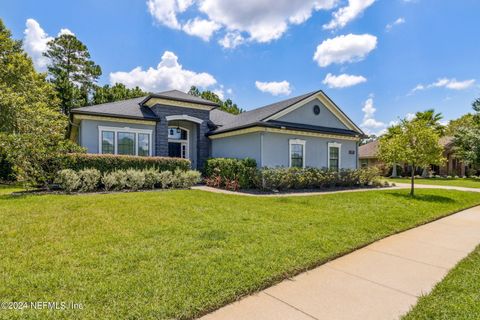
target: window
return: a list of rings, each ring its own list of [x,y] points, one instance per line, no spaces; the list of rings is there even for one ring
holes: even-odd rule
[[[168,133],[168,139],[177,140],[187,140],[188,138],[188,133],[185,129],[177,127],[178,128],[172,127],[170,127]]]
[[[135,155],[135,133],[125,132],[118,132],[118,138],[117,136],[118,142],[117,153],[120,155]]]
[[[114,143],[115,132],[111,131],[102,131],[101,140],[102,138],[101,145],[101,153],[104,154],[115,154]]]
[[[134,155],[143,156],[150,156],[152,153],[151,147],[152,141],[152,130],[136,129],[125,127],[127,128],[105,127],[99,127],[99,153],[104,154]]]
[[[289,166],[292,167],[304,168],[305,166],[305,140],[293,139],[289,141]]]
[[[328,168],[331,170],[338,171],[340,168],[340,156],[341,144],[337,143],[328,143]]]
[[[149,134],[142,133],[138,133],[138,150],[137,152],[139,156],[149,156],[150,153],[149,148]]]

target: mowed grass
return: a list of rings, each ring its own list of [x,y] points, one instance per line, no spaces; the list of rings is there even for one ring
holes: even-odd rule
[[[403,319],[406,320],[415,320],[420,319],[424,320],[431,319],[480,319],[480,245],[476,250],[463,260],[452,270],[448,274],[443,281],[440,282],[429,295],[421,297],[418,303]]]
[[[244,295],[266,287],[287,277],[320,264],[383,237],[480,203],[479,194],[447,190],[424,190],[417,190],[417,197],[411,200],[407,190],[387,190],[304,197],[262,198],[216,194],[195,190],[84,195],[0,196],[0,301],[45,301],[82,303],[83,310],[0,310],[0,319],[56,319],[60,318],[103,319],[144,319],[191,318],[215,309]]]
[[[452,186],[460,187],[475,188],[480,188],[480,179],[463,178],[453,179],[455,178],[450,179],[444,178],[416,178],[415,181],[416,184],[429,185]],[[390,178],[386,180],[394,183],[411,183],[410,178]]]

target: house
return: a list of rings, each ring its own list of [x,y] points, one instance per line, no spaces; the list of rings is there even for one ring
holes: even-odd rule
[[[236,115],[219,110],[217,104],[176,90],[172,90],[134,99],[79,108],[71,111],[71,139],[87,149],[87,153],[151,156],[181,157],[190,159],[193,168],[201,169],[208,157],[254,158],[260,167],[273,167],[284,166],[329,168],[334,169],[358,167],[358,141],[365,135],[332,100],[322,91],[315,91]]]
[[[440,166],[432,165],[431,167],[432,173],[436,175],[465,176],[468,166],[464,164],[458,159],[455,157],[454,150],[453,137],[448,136],[440,138],[439,143],[444,147],[443,156],[446,160],[444,164]],[[377,140],[360,146],[359,149],[359,161],[361,167],[367,167],[376,166],[383,170],[388,167],[377,158],[379,141]],[[404,167],[404,172],[410,171],[405,167]]]

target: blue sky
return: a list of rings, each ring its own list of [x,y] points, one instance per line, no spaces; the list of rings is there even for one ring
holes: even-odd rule
[[[391,121],[417,111],[433,108],[443,113],[447,121],[471,111],[471,101],[480,95],[480,67],[478,33],[478,17],[480,2],[473,0],[450,1],[418,0],[167,0],[85,0],[81,1],[0,1],[0,16],[16,38],[25,40],[25,49],[33,56],[38,70],[44,70],[46,61],[42,61],[41,54],[47,40],[66,28],[87,45],[95,62],[101,65],[103,73],[99,83],[104,84],[118,80],[130,85],[142,85],[146,90],[183,89],[194,83],[221,92],[225,98],[231,98],[246,110],[313,90],[322,89],[356,122],[368,132],[381,132]],[[236,46],[224,39],[234,39],[238,40]],[[163,56],[163,66],[157,67]]]

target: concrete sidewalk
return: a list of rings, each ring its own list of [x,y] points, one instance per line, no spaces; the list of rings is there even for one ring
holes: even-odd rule
[[[435,284],[443,279],[446,273],[471,252],[480,242],[480,205],[422,226],[389,237],[314,269],[282,282],[261,292],[224,307],[202,318],[206,320],[229,319],[270,319],[274,320],[287,319],[291,320],[300,319],[397,319],[408,311],[416,302],[420,295],[429,293]]]

